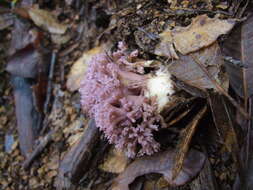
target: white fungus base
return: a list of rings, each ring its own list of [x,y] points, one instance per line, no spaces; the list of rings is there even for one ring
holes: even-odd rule
[[[161,69],[157,71],[154,76],[151,77],[147,82],[147,91],[145,92],[145,96],[149,98],[154,97],[156,97],[157,102],[158,106],[158,112],[162,111],[163,107],[169,102],[170,98],[170,96],[174,93],[173,84],[172,82],[170,73],[166,70],[161,70]]]

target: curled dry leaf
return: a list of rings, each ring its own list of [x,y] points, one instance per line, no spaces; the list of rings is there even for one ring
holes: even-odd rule
[[[63,34],[66,32],[67,28],[67,26],[58,22],[56,18],[53,16],[51,12],[45,10],[34,8],[29,8],[27,9],[30,19],[39,27],[40,27],[45,30],[53,34]]]
[[[185,184],[187,182],[197,175],[202,168],[204,164],[206,158],[204,154],[196,150],[191,149],[188,153],[184,162],[183,167],[181,171],[176,179],[172,180],[172,171],[174,164],[174,157],[176,153],[174,150],[168,150],[164,152],[159,153],[153,156],[146,156],[136,160],[127,167],[126,170],[115,179],[112,185],[112,190],[129,190],[129,186],[135,179],[137,177],[141,176],[145,174],[154,173],[158,173],[163,174],[164,178],[173,186],[177,186]]]
[[[114,173],[119,173],[123,172],[127,165],[129,161],[129,160],[125,154],[121,151],[112,147],[110,150],[106,159],[106,160],[98,167],[104,171]]]
[[[209,73],[218,83],[222,84],[225,89],[227,89],[227,82],[222,80],[226,78],[224,73],[221,73],[220,68],[223,62],[223,61],[218,43],[216,43],[211,46],[197,52],[186,55],[180,56],[180,59],[175,61],[171,64],[169,66],[169,72],[175,76],[182,81],[189,85],[203,90],[206,89],[216,89],[215,85],[213,84],[193,58],[193,56],[198,58],[199,61],[205,65],[206,69]]]
[[[67,84],[67,88],[71,91],[74,91],[80,88],[80,84],[87,69],[87,64],[91,59],[93,56],[103,51],[103,46],[99,46],[87,51],[85,51],[82,56],[81,58],[80,58],[74,63],[68,76]]]
[[[221,20],[217,17],[213,18],[210,18],[206,15],[200,15],[193,19],[192,23],[188,27],[183,27],[177,26],[172,30],[168,28],[162,33],[160,34],[161,42],[156,46],[155,50],[155,54],[163,56],[167,56],[168,58],[172,58],[179,59],[175,51],[175,48],[177,50],[184,55],[201,49],[210,45],[215,42],[220,35],[228,33],[233,27],[236,22],[234,19]]]

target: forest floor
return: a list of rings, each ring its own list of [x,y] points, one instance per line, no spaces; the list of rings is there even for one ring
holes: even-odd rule
[[[253,71],[253,63],[250,57],[253,52],[253,31],[252,2],[244,0],[128,0],[86,0],[50,0],[23,0],[15,1],[5,0],[0,2],[0,189],[6,190],[57,189],[98,190],[111,189],[114,183],[121,183],[120,177],[136,178],[135,182],[117,186],[118,190],[128,190],[122,187],[126,185],[132,190],[233,190],[240,189],[240,183],[246,185],[241,188],[253,189],[251,182],[252,174],[246,169],[252,167],[251,159],[252,155],[250,139],[251,111],[251,96],[253,92],[251,75]],[[200,169],[191,179],[177,187],[172,187],[173,180],[165,180],[160,171],[150,169],[158,163],[162,163],[162,157],[155,153],[153,162],[146,155],[141,160],[151,164],[146,167],[144,162],[136,163],[136,158],[128,158],[123,152],[116,149],[94,125],[81,106],[79,88],[88,63],[93,55],[103,52],[115,52],[120,41],[125,43],[130,51],[138,50],[138,57],[142,60],[152,60],[156,64],[144,68],[144,73],[153,72],[159,64],[172,65],[169,70],[172,75],[176,90],[162,115],[167,126],[155,132],[154,136],[161,146],[161,152],[171,148],[176,152],[175,157],[164,161],[175,163],[169,169],[160,165],[158,166],[175,174],[182,168]],[[197,149],[205,158],[205,163],[186,156],[191,148]],[[143,167],[147,168],[145,175],[138,175]],[[129,163],[134,163],[136,168],[129,169]]]

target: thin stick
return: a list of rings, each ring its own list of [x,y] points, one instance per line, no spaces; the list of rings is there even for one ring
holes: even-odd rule
[[[40,142],[40,143],[31,154],[25,161],[23,164],[23,168],[26,169],[30,168],[29,167],[36,157],[40,155],[48,144],[52,141],[52,136],[54,132],[55,131],[52,131],[48,133]]]
[[[52,84],[53,78],[54,70],[56,59],[56,52],[53,51],[50,64],[50,67],[48,79],[47,92],[46,98],[44,106],[44,113],[45,115],[48,111],[48,107],[50,100],[52,88]]]

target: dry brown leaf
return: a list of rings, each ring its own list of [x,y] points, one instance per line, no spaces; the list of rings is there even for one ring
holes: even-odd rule
[[[87,62],[89,62],[94,55],[103,51],[104,49],[102,45],[101,45],[83,53],[82,57],[80,58],[74,63],[68,76],[67,84],[67,88],[71,91],[75,91],[75,90],[79,89],[82,78],[83,78],[87,68]]]
[[[70,145],[68,146],[73,146],[74,144],[78,142],[81,137],[83,133],[84,132],[77,132],[79,133],[75,133],[75,134],[70,136],[67,141],[67,143]]]
[[[168,181],[170,185],[174,186],[183,185],[194,177],[202,168],[206,158],[204,154],[196,150],[192,150],[188,151],[186,159],[184,160],[183,167],[178,176],[178,177],[173,180],[172,177],[172,170],[175,164],[174,159],[176,152],[175,150],[166,150],[168,151],[158,153],[152,156],[144,156],[141,158],[137,159],[128,166],[113,182],[112,186],[112,190],[129,190],[129,185],[134,181],[136,177],[151,173],[158,173],[163,174],[164,178]]]
[[[71,35],[68,33],[67,33],[63,35],[56,34],[52,34],[51,37],[52,42],[58,45],[66,44],[71,39]]]
[[[154,52],[156,55],[165,56],[169,59],[173,58],[178,60],[178,56],[176,53],[175,49],[184,55],[189,53],[194,52],[210,45],[215,42],[220,35],[228,33],[233,27],[236,22],[234,19],[221,20],[217,17],[213,18],[210,18],[206,15],[200,15],[193,19],[192,23],[186,27],[182,27],[178,26],[173,29],[174,30],[170,29],[170,26],[163,32],[159,35],[161,40],[156,47]]]
[[[170,29],[167,29],[159,35],[161,40],[162,41],[158,44],[157,45],[154,52],[155,54],[161,56],[165,56],[169,58],[167,59],[175,58],[173,59],[177,59],[179,58],[175,50],[173,45],[173,41],[172,34]]]
[[[113,148],[111,148],[105,161],[98,167],[104,171],[114,173],[120,173],[124,171],[129,161],[129,160],[123,152],[117,149]]]
[[[220,95],[215,93],[210,93],[208,97],[209,104],[211,109],[214,123],[215,123],[217,132],[219,136],[220,140],[223,144],[222,151],[227,151],[233,154],[239,151],[239,146],[236,132],[235,131],[233,124],[230,117],[231,117],[229,112],[229,104],[227,104],[223,96]],[[236,159],[236,155],[232,155],[235,157]]]
[[[201,120],[207,109],[207,105],[198,112],[198,113],[186,127],[183,131],[181,135],[181,140],[179,144],[177,146],[177,152],[174,158],[175,162],[172,173],[173,177],[171,178],[175,179],[177,178],[183,167],[184,161],[186,157],[187,152],[188,152],[191,140],[194,134],[195,134],[196,128],[200,120]]]
[[[49,172],[46,174],[46,177],[52,180],[52,178],[56,176],[57,175],[57,171],[55,170],[53,170]]]
[[[224,74],[220,72],[220,67],[223,63],[223,61],[220,50],[219,45],[216,43],[211,46],[197,52],[184,56],[180,56],[180,59],[175,61],[171,64],[169,66],[169,72],[175,76],[182,81],[186,83],[191,86],[204,90],[205,89],[216,89],[216,87],[213,83],[206,75],[200,67],[193,58],[193,56],[198,58],[199,61],[205,65],[206,69],[209,73],[216,81],[222,85],[224,85],[223,88],[226,89],[228,88],[228,82],[222,78],[226,78]]]
[[[193,19],[192,23],[189,26],[185,27],[177,27],[172,31],[172,35],[175,47],[180,53],[184,54],[184,55],[198,50],[204,47],[206,47],[215,42],[220,35],[228,33],[233,27],[236,22],[234,19],[232,19],[222,20],[217,17],[213,18],[210,18],[206,15],[200,15]]]
[[[229,37],[222,46],[223,52],[226,56],[233,58],[233,61],[225,61],[226,70],[229,76],[231,86],[240,97],[245,98],[245,100],[253,95],[253,82],[252,78],[253,72],[253,61],[252,57],[253,51],[253,15],[250,15],[247,20],[240,25],[235,28],[231,33]],[[235,61],[239,61],[239,65],[234,63]]]
[[[64,34],[66,31],[68,27],[66,25],[59,23],[57,19],[52,15],[52,13],[45,10],[34,8],[29,8],[28,11],[29,16],[32,21],[39,27],[40,27],[45,30],[53,34]]]
[[[157,190],[162,190],[156,186],[159,186],[157,185],[157,181],[155,180],[146,180],[143,185],[143,188],[142,189],[148,190],[152,190],[156,189]]]

